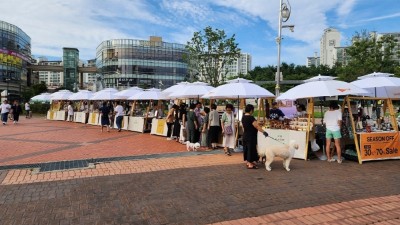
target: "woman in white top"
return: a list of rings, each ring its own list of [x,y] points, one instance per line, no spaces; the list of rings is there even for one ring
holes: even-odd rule
[[[233,149],[235,146],[235,140],[236,136],[235,131],[236,133],[235,126],[234,116],[233,109],[233,105],[231,104],[227,104],[226,106],[226,110],[223,114],[221,118],[222,129],[223,137],[223,145],[225,154],[229,156],[231,155],[230,149]]]
[[[124,113],[123,107],[122,106],[120,102],[118,100],[117,105],[114,110],[115,111],[116,121],[116,125],[118,129],[118,132],[121,132],[122,124]]]
[[[72,122],[73,120],[74,112],[72,104],[72,102],[69,102],[69,104],[67,108],[68,112],[68,117],[67,121]]]
[[[324,119],[324,120],[326,127],[326,147],[327,161],[330,162],[336,161],[335,160],[331,158],[331,154],[330,150],[331,140],[333,137],[335,145],[337,153],[338,161],[336,162],[340,163],[342,162],[341,155],[341,144],[340,142],[341,136],[342,138],[340,129],[342,120],[342,114],[337,103],[335,101],[331,101],[329,108],[329,111],[325,112]]]

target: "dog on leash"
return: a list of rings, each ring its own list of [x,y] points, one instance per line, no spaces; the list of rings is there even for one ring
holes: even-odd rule
[[[269,146],[264,149],[259,149],[258,152],[259,156],[264,157],[265,155],[266,159],[265,166],[267,171],[271,171],[271,164],[274,160],[274,157],[279,157],[283,159],[283,167],[288,171],[290,171],[289,164],[290,166],[290,162],[293,157],[295,152],[299,147],[295,140],[291,140],[289,144],[290,145],[283,145],[285,144]]]
[[[188,141],[186,141],[186,145],[187,151],[196,151],[200,148],[200,144],[198,143],[191,143]]]

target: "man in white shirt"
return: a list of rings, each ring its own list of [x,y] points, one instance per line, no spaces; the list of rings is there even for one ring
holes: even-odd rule
[[[124,111],[122,106],[120,102],[117,102],[117,105],[114,110],[115,112],[116,119],[116,123],[118,130],[118,132],[121,132],[122,122],[124,114]]]
[[[340,129],[342,121],[342,114],[337,103],[338,102],[332,101],[329,107],[329,111],[326,112],[324,116],[324,120],[326,127],[326,147],[327,161],[330,162],[336,161],[335,160],[331,158],[330,149],[331,144],[331,140],[333,137],[335,143],[336,151],[337,151],[338,163],[342,163],[341,154],[340,138],[342,137]]]
[[[6,125],[8,119],[8,115],[11,108],[11,107],[10,103],[9,105],[7,100],[4,100],[2,104],[0,106],[1,113],[1,117],[3,125]]]
[[[30,106],[29,102],[26,102],[25,105],[26,118],[31,118],[30,107]]]

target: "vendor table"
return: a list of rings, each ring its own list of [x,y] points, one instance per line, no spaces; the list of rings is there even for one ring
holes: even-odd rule
[[[48,113],[47,114],[46,118],[49,120],[55,120],[56,116],[56,112],[58,111],[50,110],[46,112]]]
[[[260,132],[258,132],[258,138],[257,136],[258,144],[258,148],[267,148],[268,146],[275,145],[281,145],[286,144],[288,145],[291,140],[296,140],[296,142],[299,146],[299,149],[295,151],[294,157],[292,158],[302,159],[306,159],[307,157],[307,150],[306,141],[307,131],[284,130],[282,129],[266,129],[264,130],[268,133],[270,137],[264,137],[264,135]]]
[[[132,131],[144,133],[147,128],[147,124],[151,122],[152,118],[153,117],[147,117],[134,116],[130,116],[128,125],[127,130],[131,130]]]
[[[84,112],[74,112],[74,122],[85,123],[86,115],[86,113]]]
[[[123,116],[122,125],[121,129],[126,130],[128,130],[128,126],[129,116]],[[117,129],[116,120],[116,115],[114,118],[113,128]]]
[[[56,112],[56,116],[55,120],[65,121],[66,119],[66,112],[65,110],[61,110]]]
[[[166,121],[166,119],[160,119],[154,118],[152,119],[151,128],[151,134],[153,134],[163,136],[167,136],[167,130],[168,132]]]
[[[95,125],[100,125],[99,116],[101,115],[97,112],[92,112],[94,113],[89,113],[89,117],[88,124]]]

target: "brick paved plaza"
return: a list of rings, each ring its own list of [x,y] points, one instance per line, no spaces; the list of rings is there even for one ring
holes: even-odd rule
[[[292,171],[286,172],[282,167],[280,159],[272,164],[273,171],[267,173],[264,169],[252,170],[246,169],[239,152],[230,157],[224,155],[220,150],[208,152],[187,152],[185,146],[161,137],[125,131],[119,133],[115,131],[101,133],[99,127],[66,122],[44,120],[43,118],[26,119],[22,118],[19,125],[9,124],[0,128],[0,224],[50,224],[235,224],[400,224],[400,165],[398,160],[367,162],[362,165],[349,161],[339,164],[316,160],[307,161],[293,160],[291,165]],[[59,170],[57,166],[65,164],[70,166],[82,163],[83,167]]]

